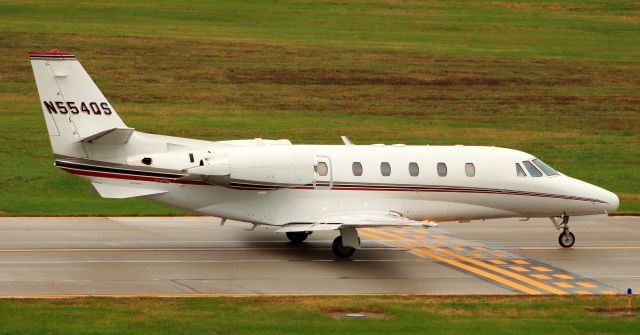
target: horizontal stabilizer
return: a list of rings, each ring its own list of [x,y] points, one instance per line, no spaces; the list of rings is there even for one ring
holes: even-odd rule
[[[111,144],[115,145],[127,143],[135,130],[134,128],[112,128],[95,134],[84,138],[80,141],[85,142],[101,144]]]
[[[157,190],[141,188],[130,186],[122,186],[109,184],[105,184],[93,182],[91,183],[96,192],[98,193],[104,198],[109,198],[120,199],[138,197],[146,196],[150,195],[166,193],[168,191],[162,190]]]

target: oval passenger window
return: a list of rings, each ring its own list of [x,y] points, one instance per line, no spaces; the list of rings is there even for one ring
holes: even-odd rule
[[[466,163],[465,166],[465,173],[467,177],[474,177],[475,175],[475,167],[473,163]]]
[[[443,177],[445,177],[447,174],[447,168],[446,164],[441,162],[437,164],[437,170],[438,176]]]
[[[316,170],[319,176],[327,176],[328,174],[328,167],[326,163],[324,162],[319,162],[317,165]]]
[[[354,176],[362,176],[363,170],[362,164],[359,162],[353,162],[352,167],[352,171]]]
[[[380,169],[382,176],[390,176],[391,172],[391,168],[389,163],[388,162],[384,162],[380,164]]]
[[[410,176],[415,177],[419,175],[419,167],[417,163],[415,162],[411,162],[408,167]]]

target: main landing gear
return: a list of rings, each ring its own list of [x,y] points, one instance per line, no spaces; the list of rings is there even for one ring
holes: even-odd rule
[[[335,238],[332,244],[332,251],[335,256],[339,258],[347,258],[353,255],[357,249],[360,249],[360,239],[355,228],[353,227],[344,227],[340,229],[340,236]],[[296,231],[292,232],[286,232],[286,235],[289,240],[294,243],[302,243],[312,233],[301,231]]]
[[[300,243],[307,239],[307,237],[311,234],[303,231],[300,232],[287,232],[286,235],[289,240],[294,243]]]
[[[332,244],[332,251],[334,255],[341,258],[345,258],[349,257],[353,255],[355,251],[355,248],[346,246],[344,245],[342,240],[342,236],[337,236],[334,240]]]
[[[554,225],[558,230],[563,229],[558,238],[559,245],[565,248],[569,248],[573,246],[575,242],[575,235],[570,231],[569,226],[569,216],[562,216],[562,221],[560,222],[557,221],[556,218],[551,218]]]
[[[334,255],[340,258],[347,258],[353,255],[356,249],[360,249],[360,239],[355,228],[353,227],[344,227],[339,229],[341,235],[335,238],[332,244],[332,251]]]

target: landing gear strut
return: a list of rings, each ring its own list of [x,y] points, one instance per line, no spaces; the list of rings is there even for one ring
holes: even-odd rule
[[[303,231],[300,232],[286,232],[286,235],[289,240],[294,243],[301,243],[311,234]]]
[[[351,227],[344,227],[339,230],[341,235],[335,238],[332,244],[332,251],[336,257],[345,258],[352,256],[354,254],[355,250],[360,248],[360,239],[355,228]]]
[[[563,229],[558,238],[559,244],[564,248],[569,248],[573,246],[575,242],[575,235],[570,231],[569,226],[569,216],[562,216],[562,220],[559,224],[558,222],[552,218],[552,221],[558,230]]]

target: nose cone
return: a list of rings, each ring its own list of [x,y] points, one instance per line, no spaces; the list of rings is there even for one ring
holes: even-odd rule
[[[619,199],[617,195],[612,192],[609,191],[601,188],[599,188],[600,198],[601,200],[606,202],[606,204],[603,204],[605,210],[609,213],[616,211],[619,205]]]
[[[580,215],[597,214],[606,212],[609,213],[616,211],[619,205],[619,199],[617,195],[607,190],[592,184],[576,179],[571,178],[570,189],[573,190],[573,194],[582,197],[595,200],[591,204],[588,209],[576,209],[575,213]]]

